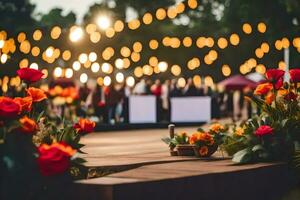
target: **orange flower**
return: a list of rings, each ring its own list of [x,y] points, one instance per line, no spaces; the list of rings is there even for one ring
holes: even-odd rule
[[[238,127],[237,129],[236,127],[235,134],[239,136],[243,136],[244,132],[244,129],[240,127]]]
[[[224,126],[220,125],[222,124],[216,123],[214,124],[212,124],[209,129],[215,133],[219,133],[220,131],[224,130]]]
[[[43,90],[37,88],[31,87],[27,89],[27,94],[32,97],[32,101],[35,102],[40,102],[48,98],[47,97],[47,96]]]
[[[206,146],[202,146],[199,150],[199,154],[202,156],[206,156],[208,153],[208,147]]]
[[[92,121],[88,119],[84,119],[80,118],[78,122],[78,123],[75,124],[74,127],[77,131],[79,133],[84,133],[82,134],[93,132],[94,130],[95,124],[96,126],[95,122]]]
[[[21,106],[21,111],[24,112],[30,112],[32,108],[32,97],[30,96],[28,96],[23,98],[19,97],[14,98],[14,101],[20,104]]]
[[[189,139],[190,144],[194,144],[198,142],[203,142],[207,144],[208,145],[213,145],[214,143],[214,141],[212,135],[208,133],[204,133],[196,132],[198,133],[194,133]]]
[[[266,95],[273,87],[271,83],[262,83],[264,84],[259,84],[255,90],[254,93],[256,95]]]
[[[21,125],[21,131],[24,133],[28,133],[32,134],[36,132],[38,130],[38,126],[35,121],[31,119],[26,116],[24,116],[24,117],[19,120],[19,121]]]
[[[275,95],[273,93],[269,93],[265,98],[265,102],[270,105],[272,104],[272,103],[275,99]]]

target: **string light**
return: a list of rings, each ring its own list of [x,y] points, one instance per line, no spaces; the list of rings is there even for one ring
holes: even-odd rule
[[[71,26],[70,33],[69,37],[72,42],[78,42],[83,36],[83,32],[82,28],[77,26],[73,26],[72,28]]]
[[[73,76],[73,70],[71,68],[67,68],[65,72],[65,77],[68,78],[72,78]]]
[[[126,83],[129,87],[133,87],[135,84],[135,79],[131,76],[130,76],[126,78]]]
[[[99,63],[93,63],[91,66],[91,71],[95,73],[96,73],[100,70],[100,66]]]
[[[109,86],[111,83],[111,78],[109,76],[105,76],[103,80],[103,82],[105,86]]]
[[[252,28],[250,24],[248,23],[244,23],[246,24],[243,24],[242,28],[245,34],[251,34],[252,32]]]
[[[54,76],[58,78],[59,77],[61,77],[63,72],[62,69],[63,68],[57,67],[54,69]]]
[[[124,77],[123,73],[119,72],[116,74],[116,80],[118,83],[122,83],[124,81]]]
[[[78,61],[74,61],[76,62],[73,62],[72,68],[76,71],[79,71],[81,67],[81,63]]]
[[[80,82],[82,83],[86,83],[88,80],[88,75],[86,73],[82,73],[80,76]]]
[[[109,18],[106,16],[99,16],[96,21],[96,23],[100,29],[105,30],[111,26],[111,22]]]

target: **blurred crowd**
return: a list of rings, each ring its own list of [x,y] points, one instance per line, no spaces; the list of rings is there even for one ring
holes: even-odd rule
[[[157,101],[157,122],[170,122],[170,109],[171,111],[170,98],[175,97],[207,96],[211,97],[211,113],[212,119],[217,119],[225,117],[230,117],[234,120],[247,119],[256,111],[249,102],[245,100],[244,95],[251,96],[252,90],[247,87],[241,90],[230,90],[228,91],[217,85],[208,86],[204,85],[195,85],[191,78],[186,81],[185,87],[181,87],[177,80],[166,80],[162,83],[160,80],[142,79],[133,86],[129,86],[126,84],[112,83],[108,86],[101,86],[97,84],[91,87],[87,84],[79,86],[73,83],[62,83],[60,82],[40,87],[48,92],[49,100],[49,114],[53,116],[61,116],[66,118],[89,117],[100,123],[112,124],[129,122],[129,97],[132,95],[152,95],[156,97]],[[10,88],[5,95],[9,96],[16,95],[15,89]],[[200,112],[202,108],[197,108]]]

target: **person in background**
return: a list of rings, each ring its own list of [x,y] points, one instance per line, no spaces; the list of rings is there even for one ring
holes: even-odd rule
[[[150,79],[146,80],[146,95],[150,95],[153,93],[151,91],[152,81],[153,80]]]
[[[162,120],[162,101],[161,96],[162,92],[162,88],[160,80],[157,79],[153,85],[152,84],[151,90],[152,94],[156,97],[157,102],[156,106],[157,104],[157,120],[160,121]]]
[[[123,114],[124,106],[125,92],[125,88],[124,84],[118,84],[117,86],[116,84],[117,99],[116,112],[115,116],[116,120],[117,123],[124,122],[124,118]]]
[[[162,86],[162,92],[161,96],[162,102],[162,109],[163,113],[161,114],[163,114],[162,119],[166,121],[169,121],[170,115],[169,116],[170,106],[169,96],[170,90],[170,82],[171,84],[170,80],[166,80]]]
[[[133,90],[133,94],[138,95],[142,95],[146,94],[146,83],[145,79],[141,79],[135,86]]]
[[[182,96],[182,93],[177,84],[177,80],[175,79],[174,78],[171,82],[170,87],[170,92],[169,96],[172,97],[177,97]]]
[[[79,100],[85,102],[87,98],[91,91],[90,90],[87,85],[87,83],[85,83],[81,88],[80,86],[79,93]]]
[[[104,122],[105,120],[106,113],[105,104],[104,94],[101,86],[97,84],[97,85],[93,93],[92,102],[93,108],[94,106],[96,116],[100,119],[98,120]]]
[[[187,83],[183,91],[183,94],[186,96],[197,96],[197,89],[193,82],[192,78],[189,78],[187,81]]]
[[[105,90],[105,100],[108,110],[108,123],[112,124],[116,124],[115,123],[116,107],[119,99],[118,96],[118,94],[115,88],[113,83],[111,83]]]

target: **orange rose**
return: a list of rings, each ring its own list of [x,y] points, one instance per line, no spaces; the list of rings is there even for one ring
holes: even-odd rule
[[[209,129],[214,133],[219,133],[219,132],[224,130],[224,126],[220,125],[222,124],[216,123],[214,124],[212,124]]]
[[[24,116],[24,117],[19,120],[19,121],[21,125],[21,131],[24,133],[28,133],[33,134],[38,130],[38,126],[35,121],[31,119],[26,116]]]
[[[95,124],[96,126],[95,122],[92,121],[88,119],[84,119],[80,118],[78,122],[78,124],[77,122],[74,126],[74,128],[78,131],[76,132],[84,134],[89,133],[94,131]]]
[[[206,156],[208,153],[208,147],[206,146],[204,146],[199,149],[199,154],[202,156]]]
[[[37,88],[31,87],[27,89],[27,94],[32,97],[32,101],[35,102],[40,102],[48,98],[47,97],[47,96],[43,90]]]
[[[244,129],[240,127],[238,127],[237,129],[236,127],[235,134],[239,136],[243,136],[244,134]]]
[[[19,97],[14,98],[14,101],[20,104],[21,106],[22,113],[23,112],[30,112],[32,108],[32,97],[30,96],[28,96],[23,98]]]
[[[264,84],[259,84],[255,90],[254,93],[256,95],[266,95],[273,87],[271,83],[262,83]]]
[[[275,95],[273,93],[269,93],[265,98],[265,102],[270,105],[272,104],[272,103],[275,99]]]

